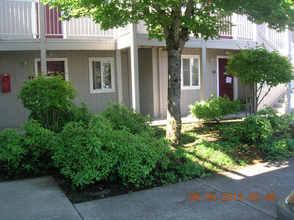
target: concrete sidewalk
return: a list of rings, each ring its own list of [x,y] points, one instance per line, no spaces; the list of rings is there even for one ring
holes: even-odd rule
[[[37,219],[66,219],[83,219],[87,220],[96,219],[176,219],[276,219],[276,205],[279,199],[293,190],[294,177],[293,173],[294,169],[294,158],[290,158],[285,161],[279,161],[259,164],[247,167],[241,170],[223,173],[199,179],[195,179],[162,187],[104,199],[72,205],[54,181],[53,177],[44,177],[33,179],[0,183],[0,220]],[[199,193],[200,201],[190,201],[189,196],[192,192],[194,194]],[[264,199],[268,193],[273,201]],[[214,195],[216,199],[215,201],[207,200]],[[221,201],[225,198],[230,201]],[[230,192],[232,195],[232,200],[230,198]]]

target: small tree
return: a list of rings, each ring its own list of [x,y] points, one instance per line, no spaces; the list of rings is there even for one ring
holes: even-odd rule
[[[66,110],[71,104],[75,97],[77,92],[74,88],[72,83],[68,81],[63,80],[64,76],[58,75],[59,76],[48,77],[41,75],[39,75],[21,87],[20,93],[17,96],[18,100],[19,98],[24,107],[31,111],[30,118],[37,120],[43,124],[45,128],[51,129],[54,128],[58,128],[58,124],[61,111]]]
[[[264,46],[258,46],[254,47],[250,47],[245,50],[240,49],[240,53],[236,54],[230,54],[231,57],[228,62],[227,68],[227,74],[229,74],[239,78],[243,86],[245,92],[246,100],[246,106],[248,109],[250,114],[257,113],[257,109],[260,104],[273,87],[283,83],[287,83],[294,79],[293,72],[293,68],[287,57],[282,56],[275,51],[271,52],[267,51]],[[264,86],[267,86],[264,95],[261,97]],[[246,89],[247,85],[249,88],[249,95]]]

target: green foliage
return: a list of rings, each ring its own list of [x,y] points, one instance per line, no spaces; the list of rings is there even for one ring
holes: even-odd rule
[[[107,103],[112,106],[106,108],[101,114],[111,122],[112,126],[115,130],[123,130],[123,129],[127,130],[132,134],[139,134],[143,132],[147,132],[151,134],[154,134],[154,130],[151,126],[150,128],[150,122],[151,124],[152,120],[149,115],[145,117],[138,113],[133,109],[130,110],[126,107],[125,107],[124,103],[113,103],[110,101]]]
[[[206,39],[216,37],[218,37],[220,30],[224,30],[230,26],[230,22],[223,22],[221,18],[235,12],[239,14],[247,14],[250,21],[260,24],[267,22],[270,28],[283,31],[287,28],[293,28],[293,2],[284,0],[276,1],[271,0],[265,1],[245,0],[241,0],[232,4],[230,0],[214,0],[213,4],[209,1],[204,0],[182,1],[171,1],[159,0],[155,2],[143,0],[135,1],[98,1],[76,0],[43,0],[43,2],[48,3],[55,7],[59,7],[60,11],[64,11],[62,15],[63,19],[68,20],[73,17],[75,18],[82,17],[90,17],[101,26],[101,28],[106,30],[112,28],[123,27],[130,23],[138,23],[140,19],[146,23],[148,32],[150,38],[156,38],[160,40],[164,38],[167,40],[167,33],[175,27],[179,27],[177,29],[181,38],[186,38],[185,33],[193,33],[197,39],[200,35]]]
[[[0,170],[4,168],[6,170],[10,170],[12,173],[16,171],[21,164],[21,161],[26,154],[27,154],[28,150],[24,148],[23,144],[24,134],[22,133],[18,133],[17,130],[13,129],[5,129],[4,131],[0,133]]]
[[[53,136],[53,132],[42,127],[35,120],[31,120],[25,124],[21,127],[26,130],[26,133],[17,132],[16,130],[7,129],[0,133],[0,161],[1,167],[8,171],[8,175],[18,175],[22,173],[28,173],[32,172],[36,173],[44,171],[52,165],[51,158],[50,149],[50,141]]]
[[[248,107],[250,114],[256,113],[259,105],[272,88],[280,84],[287,83],[294,79],[293,70],[292,64],[287,57],[282,56],[276,51],[270,52],[263,46],[257,46],[255,47],[250,47],[245,50],[240,49],[240,53],[234,54],[230,54],[231,58],[229,60],[226,68],[227,70],[227,74],[232,75],[239,78],[244,87],[245,86],[249,86],[250,90],[248,95],[245,87],[244,88],[245,93],[246,97],[246,101],[249,99],[250,103],[247,102],[246,103]],[[264,86],[267,86],[267,89],[262,97],[261,97]],[[253,106],[251,103],[254,103],[254,100],[256,100],[257,105]],[[259,86],[255,89],[256,84]]]
[[[292,139],[286,139],[278,137],[273,137],[263,142],[259,147],[266,157],[265,159],[269,161],[281,159],[293,156],[294,154],[294,140]]]
[[[53,141],[53,159],[55,163],[61,170],[64,175],[72,179],[74,186],[83,186],[103,179],[114,180],[119,177],[123,184],[132,183],[137,184],[144,183],[150,172],[155,168],[156,164],[161,164],[162,168],[166,168],[169,162],[167,155],[169,151],[166,141],[162,140],[158,140],[150,137],[148,133],[142,132],[137,135],[133,135],[125,129],[115,131],[112,127],[112,123],[102,116],[97,115],[91,119],[87,129],[82,122],[71,122],[66,125],[60,134],[57,135]]]
[[[74,88],[72,83],[68,81],[63,80],[64,76],[60,75],[51,77],[46,77],[42,75],[39,75],[22,86],[20,92],[17,96],[18,100],[19,98],[24,107],[31,111],[30,118],[37,120],[46,128],[58,130],[58,125],[61,113],[67,110],[68,106],[72,106],[72,101],[75,97],[77,92]]]
[[[55,129],[56,132],[60,132],[66,124],[73,121],[76,122],[81,122],[85,124],[85,126],[88,125],[89,122],[92,117],[94,117],[94,114],[89,110],[87,105],[85,102],[81,102],[79,107],[74,104],[76,103],[71,102],[69,106],[63,111],[60,114],[59,120],[58,129]]]
[[[240,104],[241,104],[239,100],[231,101],[227,96],[223,97],[216,97],[214,93],[210,98],[205,101],[200,102],[196,102],[195,105],[189,105],[190,110],[192,117],[198,118],[199,119],[203,119],[207,121],[209,121],[213,119],[219,122],[219,120],[223,117],[227,115],[233,114],[237,114],[240,109]]]
[[[272,107],[266,107],[266,109],[261,110],[256,114],[262,117],[266,117],[269,121],[274,132],[280,132],[284,134],[287,134],[289,127],[290,123],[291,124],[294,119],[294,112],[292,112],[289,114],[277,115],[277,114]]]
[[[240,123],[235,123],[230,126],[226,127],[223,134],[224,138],[228,139],[235,142],[239,142],[239,141],[243,143],[256,145],[257,144],[261,143],[265,140],[273,136],[271,125],[269,121],[266,117],[261,117],[253,115],[252,115],[248,117],[242,122]]]
[[[228,61],[227,70],[227,74],[232,75],[239,78],[242,83],[246,85],[251,85],[255,83],[261,83],[260,87],[266,84],[270,87],[274,87],[282,83],[287,83],[294,79],[293,72],[293,68],[287,57],[282,56],[276,51],[270,52],[263,46],[258,46],[254,47],[250,47],[244,50],[240,48],[240,53],[234,54],[230,54],[231,57]]]

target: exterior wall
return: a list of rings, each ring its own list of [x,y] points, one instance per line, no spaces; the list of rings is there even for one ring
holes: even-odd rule
[[[3,93],[1,87],[0,96],[0,127],[18,126],[26,122],[29,115],[29,111],[23,108],[22,104],[14,97],[18,94],[20,86],[27,82],[29,76],[34,75],[34,58],[40,58],[40,51],[23,51],[21,52],[0,52],[0,74],[5,73],[10,73],[11,81],[11,93]],[[53,55],[49,58],[67,58],[68,68],[68,79],[73,82],[75,88],[79,91],[74,102],[77,104],[81,102],[86,102],[89,108],[94,114],[101,113],[107,106],[108,99],[117,103],[117,87],[115,92],[107,93],[100,93],[90,94],[89,81],[89,57],[115,57],[115,51],[52,51]],[[27,61],[27,67],[24,68],[23,61]]]
[[[148,114],[152,117],[154,117],[153,96],[154,98],[153,89],[153,76],[152,53],[152,49],[144,49],[138,51],[139,72],[139,76],[140,104],[140,113],[143,115],[148,115]]]
[[[123,101],[126,107],[130,109],[131,107],[131,102],[132,98],[131,93],[131,78],[130,65],[129,52],[127,51],[121,53],[122,78],[122,89]]]
[[[268,95],[267,95],[261,103],[258,108],[258,110],[263,109],[267,106],[272,106],[276,100],[277,101],[286,91],[287,87],[285,84],[281,84],[277,86],[273,88],[272,88]],[[261,95],[260,98],[261,99],[267,90],[264,90]]]
[[[24,83],[28,81],[28,77],[33,74],[33,60],[36,55],[37,57],[37,51],[31,51],[27,52],[0,52],[0,74],[6,73],[10,74],[11,86],[11,92],[7,93],[2,93],[2,86],[0,83],[0,127],[4,127],[17,126],[26,122],[30,112],[22,107],[21,101],[16,99],[16,95],[17,95],[21,86]],[[23,61],[28,61],[27,67],[24,67]]]

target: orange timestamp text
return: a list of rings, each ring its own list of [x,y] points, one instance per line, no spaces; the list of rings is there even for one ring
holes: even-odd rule
[[[222,193],[222,197],[221,198],[217,198],[216,193],[207,193],[203,196],[201,197],[200,193],[190,193],[189,198],[190,201],[218,201],[216,200],[223,201],[243,201],[243,193],[238,193],[240,194],[234,193]],[[257,201],[264,200],[271,201],[275,201],[275,193],[269,193],[262,195],[264,194],[254,193],[249,193],[249,201]]]

